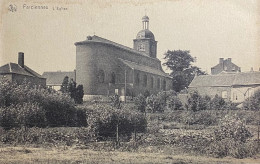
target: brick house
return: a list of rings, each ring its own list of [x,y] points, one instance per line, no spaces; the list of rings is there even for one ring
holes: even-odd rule
[[[46,78],[42,77],[42,76],[31,69],[25,65],[24,64],[24,54],[23,52],[19,52],[18,55],[18,64],[14,63],[9,63],[4,65],[0,67],[0,80],[7,80],[11,82],[16,82],[17,84],[21,84],[25,81],[29,82],[32,85],[37,86],[41,86],[45,87],[46,85]]]
[[[229,101],[233,102],[238,103],[242,102],[253,95],[256,91],[260,89],[260,71],[253,71],[249,72],[229,73],[227,73],[223,72],[219,74],[215,75],[206,75],[196,76],[193,80],[189,86],[188,90],[191,91],[197,91],[202,95],[207,95],[213,98],[216,94]]]
[[[219,64],[218,64],[215,66],[211,68],[211,74],[213,75],[218,74],[224,71],[225,72],[241,72],[241,68],[236,65],[233,62],[232,64],[231,58],[229,58],[225,60],[223,59],[225,58],[220,58],[219,60]]]

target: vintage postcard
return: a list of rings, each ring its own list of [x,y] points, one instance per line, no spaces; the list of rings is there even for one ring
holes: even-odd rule
[[[0,5],[0,156],[0,163],[176,163],[260,163],[260,141],[259,137],[260,111],[260,1],[256,0],[98,0],[1,0]]]

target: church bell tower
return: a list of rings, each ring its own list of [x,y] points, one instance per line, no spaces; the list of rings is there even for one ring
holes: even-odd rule
[[[133,40],[134,44],[134,49],[145,53],[148,56],[154,58],[156,58],[157,50],[157,41],[155,41],[154,35],[149,29],[149,17],[145,15],[145,16],[142,17],[143,30],[139,31],[136,37],[137,38]]]

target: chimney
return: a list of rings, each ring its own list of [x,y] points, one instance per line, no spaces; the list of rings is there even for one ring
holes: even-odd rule
[[[230,62],[231,62],[231,58],[228,58],[227,61]]]
[[[219,58],[219,64],[222,64],[224,62],[224,58]]]
[[[18,55],[18,65],[20,65],[23,69],[24,67],[24,53],[23,52],[19,52]]]

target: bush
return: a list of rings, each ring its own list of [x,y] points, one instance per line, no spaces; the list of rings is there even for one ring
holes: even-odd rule
[[[161,97],[157,95],[153,95],[149,96],[146,100],[147,108],[147,110],[153,113],[156,112],[163,112],[164,110],[166,100]]]
[[[146,97],[144,95],[140,94],[138,96],[134,98],[135,109],[141,112],[145,112],[146,110],[145,111],[146,105]]]
[[[250,156],[251,156],[257,153],[257,149],[248,139],[252,136],[250,132],[243,122],[237,117],[228,115],[226,115],[221,121],[218,127],[216,127],[214,140],[209,147],[209,152],[214,155],[214,156],[219,157],[231,156],[237,158],[244,158]]]
[[[217,95],[212,99],[208,96],[202,96],[196,91],[189,93],[188,104],[186,104],[187,109],[190,110],[194,111],[194,112],[202,110],[237,110],[236,104],[233,103],[229,101],[226,101],[222,98]]]
[[[10,130],[0,133],[0,143],[17,145],[15,144],[32,144],[44,146],[42,145],[66,146],[70,146],[74,144],[86,144],[93,140],[90,136],[88,128],[68,127],[43,128],[31,127],[33,128],[14,128]]]
[[[29,83],[25,83],[20,85],[13,83],[5,81],[1,81],[0,87],[1,111],[5,112],[6,118],[12,116],[15,122],[16,123],[8,123],[8,120],[4,119],[6,122],[2,121],[2,126],[6,126],[6,125],[15,127],[20,126],[26,126],[30,127],[34,125],[39,127],[46,126],[53,126],[51,127],[60,126],[79,126],[79,119],[84,117],[78,117],[77,112],[74,101],[70,98],[68,94],[63,94],[51,89],[39,88],[32,88]],[[82,119],[80,122],[85,122]],[[33,123],[28,123],[28,121]]]
[[[243,108],[246,110],[252,110],[256,111],[258,110],[259,112],[260,108],[260,90],[259,90],[257,91],[256,91],[254,95],[246,100],[243,104]]]
[[[146,120],[143,114],[135,110],[131,110],[123,107],[122,109],[117,109],[109,105],[101,104],[98,104],[94,105],[92,110],[88,110],[88,123],[90,130],[91,133],[93,137],[97,137],[97,139],[103,140],[107,140],[110,138],[114,139],[116,136],[116,130],[118,124],[118,128],[119,134],[120,136],[124,136],[128,139],[134,131],[139,132],[144,132],[146,129]]]

